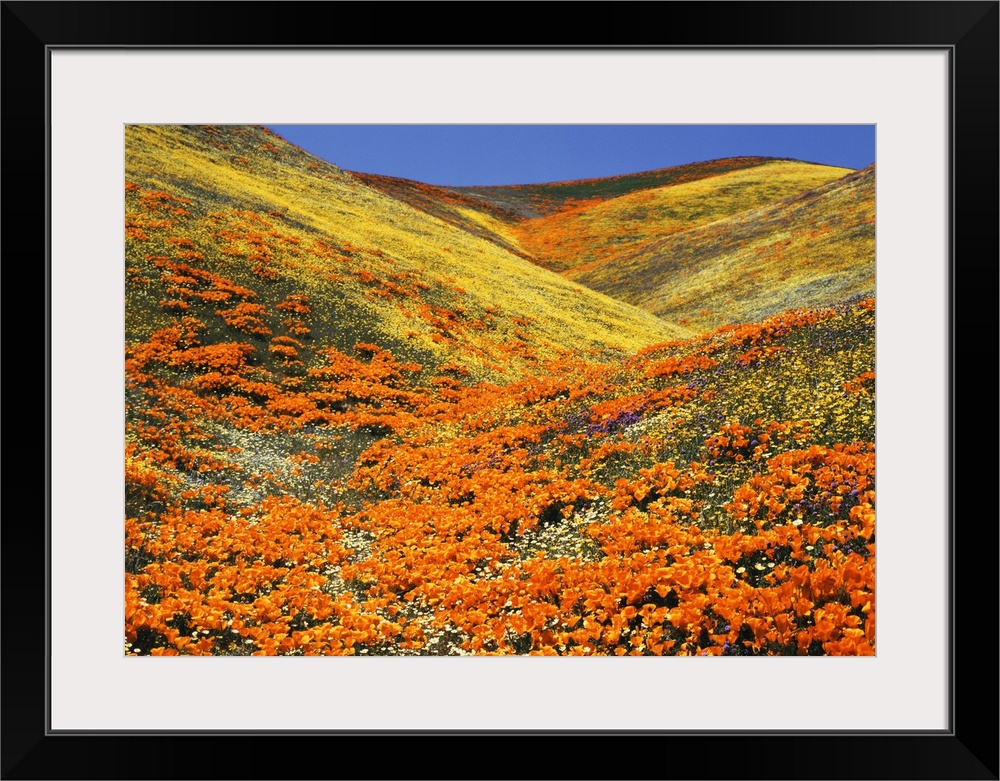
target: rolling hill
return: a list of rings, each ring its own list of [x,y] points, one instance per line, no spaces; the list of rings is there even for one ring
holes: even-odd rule
[[[809,190],[847,174],[848,170],[789,161],[773,161],[685,182],[644,189],[517,224],[513,232],[521,247],[541,265],[563,273],[572,278],[586,278],[586,272],[608,264],[614,266],[621,256],[634,254],[659,239],[745,212]]]
[[[875,168],[871,167],[777,202],[749,210],[651,242],[608,263],[566,273],[569,278],[653,312],[666,319],[700,330],[732,322],[755,321],[793,307],[822,307],[860,295],[873,295],[875,286]]]
[[[748,157],[727,159],[605,179],[523,186],[444,188],[381,176],[354,174],[379,190],[495,243],[524,258],[593,289],[657,314],[668,322],[701,331],[731,322],[759,319],[797,305],[822,306],[874,291],[874,166],[863,172],[790,160]]]

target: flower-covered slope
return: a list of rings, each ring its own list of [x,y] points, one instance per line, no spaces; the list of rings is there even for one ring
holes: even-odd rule
[[[861,171],[773,158],[732,158],[610,178],[525,186],[443,188],[387,177],[357,175],[380,190],[498,244],[516,254],[583,285],[653,312],[673,323],[702,331],[730,322],[759,319],[795,306],[829,306],[850,297],[874,293],[874,166]]]
[[[129,128],[126,192],[125,644],[127,654],[300,655],[446,654],[657,655],[873,654],[875,648],[874,303],[862,297],[819,309],[794,308],[756,323],[734,324],[696,337],[673,338],[624,306],[586,297],[593,314],[560,313],[564,280],[487,244],[485,238],[404,206],[256,128]],[[485,271],[488,261],[509,272],[503,291]],[[617,329],[618,350],[599,340]],[[534,315],[519,299],[539,299]]]
[[[343,171],[310,156],[260,128],[130,126],[126,138],[126,231],[129,274],[139,283],[128,287],[128,335],[145,336],[178,312],[225,302],[210,312],[261,306],[269,313],[289,294],[312,300],[311,329],[313,338],[321,335],[348,349],[355,341],[375,341],[428,364],[448,363],[459,358],[474,375],[496,379],[515,377],[541,360],[586,350],[627,352],[660,340],[689,333],[645,312],[539,269],[492,242],[444,222],[370,188]],[[216,288],[227,283],[254,290],[253,301],[231,293],[226,297]],[[220,278],[187,283],[168,277],[192,277],[185,267]],[[272,323],[261,327],[279,336]]]
[[[556,214],[518,223],[512,231],[523,249],[540,264],[586,284],[588,273],[605,265],[616,267],[619,258],[633,255],[661,239],[802,193],[847,174],[848,170],[792,161],[772,161],[763,164],[710,176],[694,181],[636,191],[603,201],[587,203]]]
[[[567,276],[578,282],[640,306],[670,320],[700,330],[735,321],[758,320],[795,306],[825,307],[854,296],[875,294],[875,167],[870,167],[770,205],[752,208],[717,221],[674,234],[617,256],[614,261],[569,272]]]
[[[599,203],[636,192],[685,185],[735,173],[747,173],[758,167],[779,163],[797,162],[762,156],[742,156],[692,163],[649,171],[607,177],[529,185],[464,187],[453,188],[458,192],[470,197],[478,198],[509,217],[527,219],[542,218],[575,209],[582,205]]]

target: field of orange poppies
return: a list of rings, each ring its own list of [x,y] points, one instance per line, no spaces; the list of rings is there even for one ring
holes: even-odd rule
[[[873,174],[763,158],[739,158],[648,175],[530,188],[441,188],[341,171],[258,127],[130,126],[126,132],[125,231],[126,348],[124,651],[138,655],[871,655],[875,653],[875,343]]]

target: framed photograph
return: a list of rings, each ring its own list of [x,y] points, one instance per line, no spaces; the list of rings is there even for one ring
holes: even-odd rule
[[[996,696],[980,686],[995,668],[994,631],[977,594],[996,586],[995,523],[986,521],[959,461],[958,431],[981,431],[996,396],[973,404],[957,386],[996,334],[997,3],[741,4],[688,3],[656,6],[671,22],[662,38],[598,45],[390,45],[378,40],[323,40],[308,21],[315,4],[247,4],[233,23],[228,4],[116,4],[4,2],[5,212],[8,267],[37,269],[46,304],[44,392],[24,401],[45,408],[46,441],[24,446],[43,471],[44,523],[6,526],[3,626],[17,653],[5,653],[3,778],[182,776],[295,777],[306,772],[247,749],[261,741],[303,752],[319,736],[343,748],[387,738],[425,749],[460,735],[485,739],[558,738],[531,774],[716,778],[997,778]],[[274,474],[252,432],[297,416],[371,436],[334,445],[367,454],[367,477],[397,514],[421,512],[420,493],[439,489],[433,469],[371,447],[419,404],[441,416],[469,367],[440,358],[432,406],[400,379],[422,368],[401,346],[369,343],[370,322],[315,350],[312,342],[342,305],[377,321],[395,290],[430,283],[407,266],[392,241],[367,247],[346,226],[337,246],[312,241],[303,200],[322,197],[341,170],[292,145],[282,126],[370,127],[745,128],[868,128],[873,151],[874,366],[835,374],[847,400],[829,418],[874,433],[871,453],[836,451],[855,482],[830,483],[822,507],[862,525],[875,486],[857,476],[878,463],[878,557],[871,527],[849,540],[815,537],[828,561],[857,561],[852,578],[875,574],[848,594],[841,627],[801,643],[763,620],[742,634],[721,619],[689,636],[642,630],[642,616],[591,654],[585,637],[513,610],[503,632],[448,603],[452,623],[433,620],[439,592],[392,580],[419,567],[399,535],[377,550],[392,521],[350,481],[321,480],[310,468],[325,455],[304,445],[293,474]],[[698,432],[697,461],[732,470],[734,484],[716,509],[698,486],[698,463],[668,476],[661,456],[622,436],[619,449],[646,483],[622,485],[589,465],[616,454],[589,451],[585,434],[625,430],[623,390],[574,407],[586,467],[520,494],[522,523],[551,528],[601,502],[621,514],[717,513],[729,545],[742,527],[808,529],[820,499],[806,494],[769,511],[762,491],[794,491],[770,478],[784,468],[765,447],[800,431],[786,421],[743,432],[744,416]],[[190,593],[206,573],[185,569],[189,551],[223,538],[180,525],[152,546],[139,519],[172,491],[210,523],[249,523],[268,539],[291,534],[300,553],[266,559],[266,567],[292,573],[317,550],[351,582],[338,592],[316,582],[325,610],[350,610],[362,590],[375,607],[337,628],[289,615],[280,634],[248,619],[239,603],[264,605],[267,590],[233,585],[223,613],[228,640],[190,619],[156,624],[146,606],[164,597],[157,581],[176,569]],[[181,396],[135,378],[156,361],[185,372],[184,389],[215,383],[211,402],[243,422],[227,454],[248,469],[221,494],[199,476],[174,486],[172,471],[144,453],[170,436]],[[518,317],[495,346],[462,319],[483,325],[527,295],[490,277],[498,308],[455,310],[470,281],[441,274],[441,298],[401,315],[393,334],[426,362],[466,330],[484,378],[504,361],[534,366],[532,317]],[[459,220],[476,241],[516,241],[501,223],[511,192],[462,192],[469,202],[427,205],[430,191],[371,175],[363,186],[434,212],[435,226]],[[260,165],[302,154],[278,204],[261,197],[259,215],[218,196],[193,234],[172,229],[194,196],[238,175],[235,193],[252,199]],[[315,259],[315,273],[337,276],[336,254],[360,258],[356,301],[332,302],[290,286],[278,267],[292,256]],[[753,189],[743,168],[711,173],[727,186],[698,190],[699,215],[671,212],[681,233],[726,221],[726,193]],[[234,346],[246,335],[287,394],[262,390],[244,355],[199,350],[198,333],[214,329]],[[638,296],[596,253],[576,270],[577,295]],[[592,392],[566,368],[562,386],[524,386],[533,419]],[[823,165],[776,166],[769,186],[809,180],[811,191],[862,176],[866,160],[824,176]],[[727,558],[727,576],[762,591],[782,558],[740,549]],[[731,295],[696,308],[661,302],[685,337],[717,327],[715,308],[743,305]],[[545,241],[571,246],[584,221],[515,238],[558,267],[579,261]],[[729,330],[725,347],[741,366],[786,359],[784,346]],[[627,397],[646,410],[683,391],[712,400],[693,373],[682,388],[658,375]],[[480,775],[476,769],[407,766],[406,752],[386,757],[379,771],[352,764],[351,775]],[[350,534],[333,540],[309,512],[356,500]],[[470,466],[425,522],[431,528],[480,489]],[[319,494],[290,507],[261,483],[302,478]],[[209,241],[241,269],[220,282],[196,262]],[[779,281],[765,278],[739,320],[775,327],[764,308]],[[641,758],[595,765],[580,749],[607,741]],[[684,593],[652,585],[649,614],[685,608]],[[656,351],[667,336],[621,346],[593,330],[592,350]],[[789,224],[777,241],[822,243],[816,220]],[[187,474],[211,473],[209,453],[176,447]],[[352,554],[361,545],[379,555],[385,594]],[[505,545],[525,537],[500,516],[483,528]],[[656,244],[698,273],[698,247]],[[37,344],[8,341],[10,367],[42,352]],[[598,529],[573,539],[605,550],[625,544]],[[393,621],[405,602],[431,605],[427,620]],[[364,22],[378,7],[336,5],[341,21]],[[214,757],[194,771],[184,753],[209,739]],[[571,545],[553,532],[520,560],[547,562],[544,545]],[[607,592],[622,612],[632,604],[620,572]],[[664,352],[655,365],[674,376],[684,355]],[[857,402],[876,379],[872,424]],[[415,438],[412,450],[424,458],[441,443]],[[851,293],[859,318],[873,297]],[[601,197],[574,193],[577,212]],[[697,538],[698,547],[717,553],[715,538]],[[373,387],[394,401],[368,404]],[[372,653],[330,656],[358,644]],[[783,190],[758,208],[789,201]],[[178,562],[153,573],[153,560]]]

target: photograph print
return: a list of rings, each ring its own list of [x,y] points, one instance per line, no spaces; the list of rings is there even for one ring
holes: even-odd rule
[[[130,656],[468,655],[711,656],[870,656],[875,654],[875,127],[870,125],[255,125],[127,125],[124,192],[125,386],[124,653]]]

